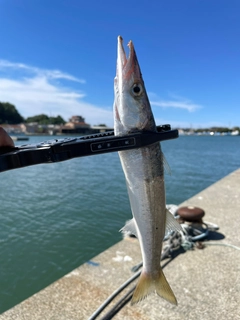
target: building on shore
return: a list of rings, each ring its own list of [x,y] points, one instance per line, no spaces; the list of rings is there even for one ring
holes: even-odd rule
[[[81,116],[72,116],[66,124],[61,126],[60,129],[60,133],[63,134],[74,134],[78,133],[85,134],[91,133],[91,129],[90,125],[85,122],[85,119]]]
[[[78,116],[74,115],[76,116],[72,116],[66,124],[60,127],[60,134],[86,134],[99,133],[113,130],[113,128],[108,127],[105,125],[90,126],[90,125],[86,123],[84,118],[82,116]]]

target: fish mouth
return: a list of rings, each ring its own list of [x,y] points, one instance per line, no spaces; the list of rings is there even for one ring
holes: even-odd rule
[[[149,103],[145,89],[139,65],[134,46],[132,41],[128,42],[129,52],[128,58],[123,45],[123,38],[118,35],[117,58],[117,65],[116,76],[114,80],[114,89],[115,95],[114,106],[115,132],[123,134],[146,129],[149,122]],[[138,88],[140,91],[139,95],[139,91],[135,91],[134,88]]]
[[[123,38],[120,36],[118,36],[118,45],[117,66],[117,73],[116,75],[118,79],[123,78],[121,79],[127,80],[131,77],[134,76],[134,78],[141,78],[141,73],[140,68],[136,54],[134,47],[133,42],[130,40],[128,44],[129,50],[129,56],[127,57],[123,44]]]

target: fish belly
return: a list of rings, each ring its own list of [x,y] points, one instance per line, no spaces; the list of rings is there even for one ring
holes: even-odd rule
[[[119,152],[122,166],[125,176],[133,218],[137,234],[140,244],[143,261],[143,267],[142,272],[132,299],[132,305],[145,298],[150,293],[155,291],[161,296],[170,302],[176,304],[176,299],[160,267],[160,262],[163,238],[165,233],[166,215],[165,187],[164,180],[163,156],[161,150],[160,144],[158,143],[138,149]]]

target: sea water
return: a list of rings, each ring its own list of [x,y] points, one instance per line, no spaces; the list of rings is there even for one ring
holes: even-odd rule
[[[38,165],[0,173],[0,307],[0,313],[11,307],[35,293],[117,242],[122,238],[119,229],[124,225],[125,221],[131,218],[131,214],[124,176],[117,153],[112,153],[88,157],[78,158],[59,163]],[[182,136],[177,139],[163,142],[162,147],[166,158],[171,169],[171,175],[166,175],[166,193],[167,203],[178,204],[199,192],[224,176],[240,167],[240,136]],[[30,137],[29,143],[41,142],[50,138],[49,137]]]

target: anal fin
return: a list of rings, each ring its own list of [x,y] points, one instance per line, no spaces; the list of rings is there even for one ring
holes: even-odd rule
[[[172,231],[176,231],[179,232],[183,231],[181,226],[171,213],[167,208],[166,210],[166,220],[165,233],[165,237],[167,237]]]
[[[137,237],[138,237],[137,230],[137,228],[136,223],[134,218],[131,218],[133,219],[127,221],[125,225],[121,230],[120,228],[120,232],[124,233],[125,234],[132,234]]]

